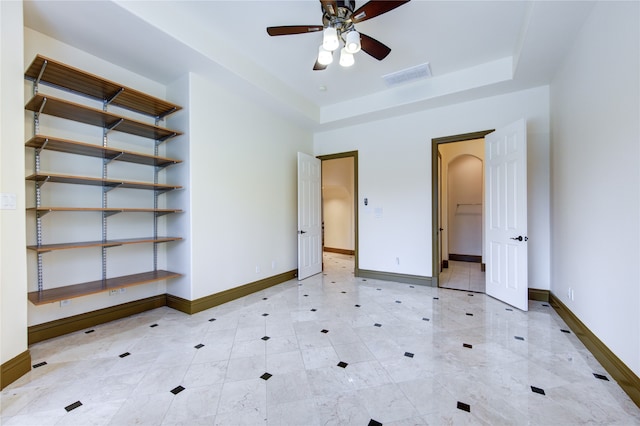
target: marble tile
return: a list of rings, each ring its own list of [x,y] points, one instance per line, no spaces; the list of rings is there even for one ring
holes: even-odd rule
[[[292,280],[191,316],[163,307],[30,346],[33,364],[44,363],[0,392],[0,423],[4,425],[113,425],[136,424],[161,425],[367,425],[373,419],[386,425],[440,424],[640,424],[640,410],[613,380],[598,380],[592,373],[609,375],[575,336],[551,307],[532,300],[526,313],[477,292],[484,277],[475,264],[455,263],[441,274],[441,281],[462,290],[435,288],[353,277],[353,256],[325,254],[325,272],[302,281]],[[64,409],[78,400],[83,404],[69,412]],[[459,409],[458,403],[468,404],[468,411]],[[532,386],[544,390],[544,394],[532,392]]]

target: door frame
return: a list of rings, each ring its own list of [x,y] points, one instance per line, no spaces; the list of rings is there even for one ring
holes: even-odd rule
[[[439,287],[439,277],[440,273],[439,256],[439,249],[441,241],[441,233],[439,230],[438,216],[440,208],[439,197],[440,187],[439,189],[440,180],[438,162],[438,148],[440,144],[452,143],[484,138],[488,134],[494,132],[495,129],[486,130],[437,138],[431,139],[431,161],[432,183],[432,277],[431,282],[433,287]]]
[[[346,152],[316,156],[322,161],[353,157],[354,177],[354,195],[353,193],[354,209],[354,276],[360,276],[359,261],[359,220],[358,207],[359,203],[358,188],[358,151],[350,151]],[[322,200],[321,204],[323,206],[324,200]],[[323,228],[323,234],[324,232],[324,226]],[[324,242],[324,235],[323,240]]]

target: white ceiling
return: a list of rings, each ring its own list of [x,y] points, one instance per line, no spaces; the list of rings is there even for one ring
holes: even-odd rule
[[[129,1],[85,1],[27,0],[25,4],[25,26],[167,85],[190,70],[219,81],[312,128],[323,129],[400,113],[548,84],[592,7],[593,2],[571,1],[436,1],[414,0],[392,11],[356,25],[358,30],[386,44],[393,51],[381,62],[362,52],[356,54],[356,65],[344,69],[334,62],[324,71],[312,71],[322,34],[315,33],[270,37],[265,30],[267,26],[290,25],[321,25],[321,6],[318,0],[286,1]],[[380,76],[429,62],[433,77],[388,88]],[[357,8],[366,2],[356,1]]]

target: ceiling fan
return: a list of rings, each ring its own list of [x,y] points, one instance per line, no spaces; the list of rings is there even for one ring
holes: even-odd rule
[[[390,53],[391,49],[376,39],[356,31],[354,24],[370,19],[390,11],[406,3],[411,0],[391,1],[382,1],[372,0],[355,10],[355,0],[320,0],[323,15],[322,20],[323,25],[300,25],[267,27],[267,33],[272,36],[299,34],[323,31],[323,42],[318,51],[318,56],[313,70],[324,70],[333,60],[333,52],[339,48],[341,40],[344,45],[340,52],[340,65],[348,67],[354,64],[353,54],[361,50],[378,60],[382,60]]]

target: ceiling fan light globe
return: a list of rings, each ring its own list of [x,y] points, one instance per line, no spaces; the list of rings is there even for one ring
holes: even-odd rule
[[[347,33],[346,35],[345,48],[347,52],[352,54],[356,53],[361,50],[360,34],[355,30]]]
[[[324,65],[329,65],[333,60],[333,56],[332,52],[327,50],[321,45],[319,48],[318,56],[317,60],[319,64]]]
[[[326,27],[323,32],[323,46],[325,50],[331,51],[335,51],[339,46],[339,40],[336,28],[332,27]]]
[[[348,67],[352,66],[355,62],[353,54],[348,52],[344,47],[341,51],[340,57],[339,64],[344,67]]]

